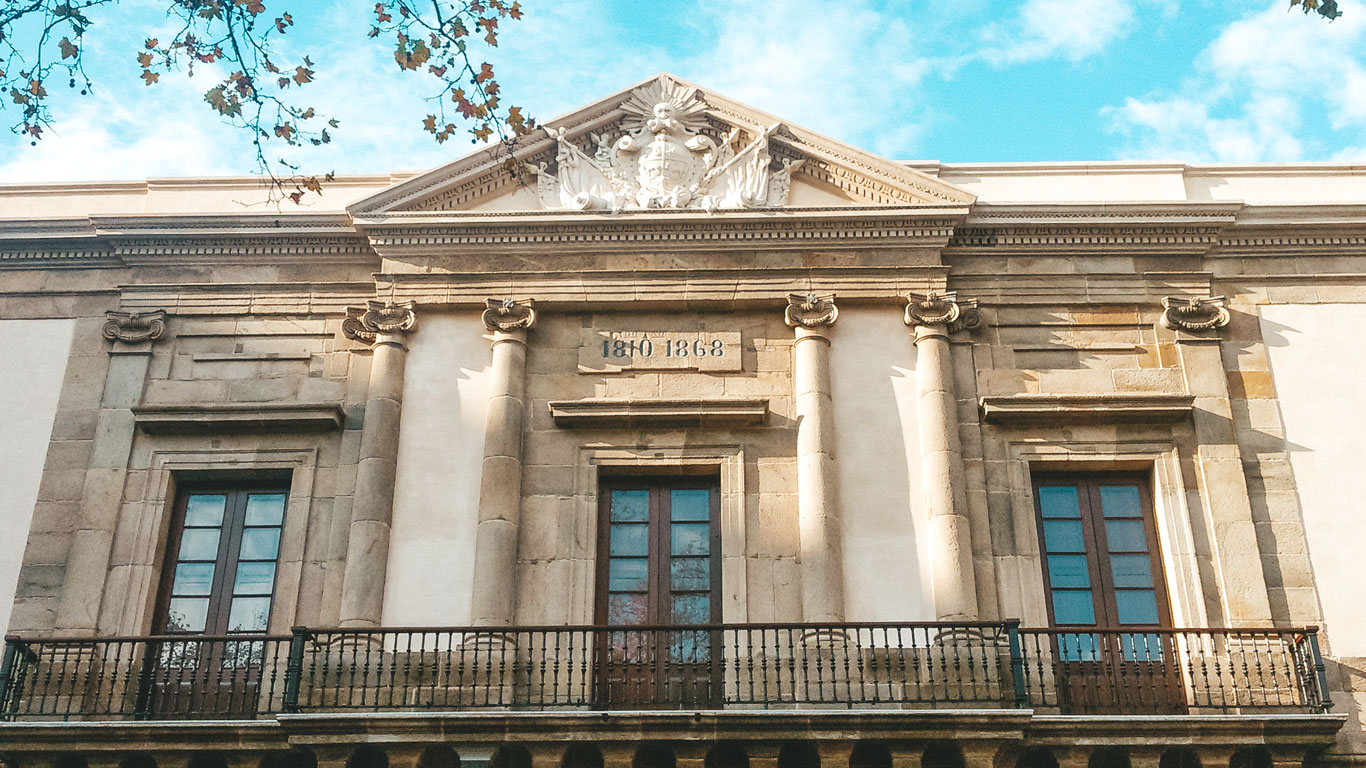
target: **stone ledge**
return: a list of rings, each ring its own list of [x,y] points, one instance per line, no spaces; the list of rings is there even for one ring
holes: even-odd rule
[[[552,418],[557,426],[569,428],[673,426],[678,427],[715,427],[760,426],[765,422],[768,411],[768,399],[625,399],[590,398],[570,401],[552,401],[548,404]]]
[[[1135,393],[1117,393],[1097,395],[1028,394],[982,397],[979,402],[984,422],[1000,425],[1080,423],[1174,423],[1190,417],[1194,409],[1194,396],[1173,394]]]
[[[133,408],[135,425],[146,434],[262,433],[301,432],[321,432],[343,429],[346,414],[339,403],[303,404],[292,403],[282,404],[253,403],[248,404],[176,405],[146,405]]]

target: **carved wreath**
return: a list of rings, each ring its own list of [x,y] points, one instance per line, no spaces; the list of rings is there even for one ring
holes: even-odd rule
[[[976,328],[980,323],[980,314],[977,309],[975,299],[958,299],[956,292],[950,291],[942,295],[932,290],[929,294],[911,293],[907,295],[907,303],[904,314],[904,322],[909,326],[923,325],[928,326],[945,325],[949,331]]]
[[[343,334],[347,337],[372,343],[381,334],[407,333],[414,329],[417,319],[413,302],[396,303],[391,301],[369,300],[366,307],[347,307],[348,316],[343,320],[342,327]]]
[[[487,309],[482,313],[482,319],[488,330],[507,332],[519,329],[529,329],[534,326],[537,316],[532,299],[515,300],[511,298],[495,299],[491,298],[486,300]]]
[[[1163,326],[1173,330],[1200,331],[1211,330],[1227,326],[1230,321],[1230,314],[1225,305],[1226,300],[1224,296],[1187,298],[1183,297],[1163,297],[1162,302],[1164,310],[1161,316],[1161,322]]]
[[[166,331],[165,314],[164,310],[156,310],[148,312],[130,312],[106,311],[107,320],[102,327],[102,335],[106,338],[132,344],[160,339]]]
[[[793,293],[788,296],[789,303],[785,311],[785,322],[790,327],[799,327],[812,328],[832,325],[838,317],[839,311],[834,302],[835,294],[818,294],[809,291],[808,293]]]

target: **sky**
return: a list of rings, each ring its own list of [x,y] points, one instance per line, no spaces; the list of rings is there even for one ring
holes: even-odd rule
[[[889,158],[949,162],[1147,160],[1193,163],[1332,161],[1366,163],[1366,0],[1340,0],[1343,16],[1334,22],[1288,10],[1287,0],[695,0],[522,0],[524,19],[504,22],[499,49],[476,53],[499,68],[504,100],[545,121],[665,71],[798,124]],[[248,137],[210,111],[201,94],[216,82],[211,71],[165,75],[156,87],[143,87],[135,59],[144,37],[171,34],[163,0],[125,0],[95,14],[85,41],[88,71],[97,85],[89,97],[67,92],[51,100],[57,120],[36,147],[13,133],[0,135],[0,182],[121,180],[173,176],[246,174],[254,168]],[[286,37],[289,51],[317,63],[308,105],[341,121],[333,145],[288,156],[308,172],[373,173],[433,168],[476,148],[461,135],[441,146],[421,130],[431,78],[399,72],[388,46],[366,38],[374,0],[264,0],[269,15],[289,11],[297,22]],[[0,111],[7,126],[17,119],[12,106]]]

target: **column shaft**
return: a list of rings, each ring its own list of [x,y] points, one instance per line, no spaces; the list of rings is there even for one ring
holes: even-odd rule
[[[798,506],[802,584],[803,620],[810,622],[839,622],[844,620],[844,591],[841,537],[834,443],[835,439],[829,363],[829,340],[824,326],[810,328],[798,326],[796,330],[794,357],[794,390],[798,429],[797,440]]]

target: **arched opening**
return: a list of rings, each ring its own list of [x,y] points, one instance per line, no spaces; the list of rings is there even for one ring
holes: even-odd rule
[[[460,768],[461,761],[457,752],[449,746],[444,744],[433,744],[423,749],[419,756],[416,768]]]
[[[780,750],[777,763],[778,768],[820,768],[820,757],[815,745],[809,741],[790,741],[783,744]]]
[[[503,744],[496,749],[490,759],[489,764],[490,768],[531,768],[532,761],[530,753],[525,747],[518,744]]]
[[[961,749],[955,744],[945,741],[938,741],[929,743],[922,754],[922,768],[964,768],[965,762]]]
[[[723,742],[716,743],[707,753],[704,760],[704,768],[749,768],[749,757],[742,745],[736,742]]]
[[[346,762],[346,768],[388,768],[389,764],[387,753],[381,748],[372,744],[362,744],[354,748]]]
[[[187,768],[229,768],[226,759],[222,753],[215,751],[205,751],[203,752],[197,752],[191,755],[187,763]]]
[[[1106,747],[1094,750],[1088,758],[1088,768],[1130,768],[1130,757],[1127,749],[1123,747]]]
[[[317,759],[315,754],[307,748],[296,746],[285,751],[268,753],[261,758],[258,768],[317,768]]]
[[[119,764],[119,768],[157,768],[157,763],[151,756],[143,753],[133,753],[124,756]]]
[[[75,752],[65,752],[57,755],[53,762],[54,768],[89,768],[88,761],[84,754]]]
[[[1201,768],[1201,761],[1196,751],[1188,747],[1172,747],[1162,753],[1159,763],[1159,768]]]
[[[1017,762],[1017,768],[1059,768],[1059,763],[1051,749],[1041,747],[1037,747],[1025,751],[1019,758]]]
[[[892,760],[890,751],[886,744],[876,741],[860,741],[855,746],[850,756],[850,768],[892,768]]]
[[[562,758],[561,764],[562,768],[603,768],[604,760],[601,751],[595,744],[585,743],[574,743],[567,747]]]
[[[1272,768],[1273,760],[1270,750],[1264,746],[1240,748],[1234,752],[1229,761],[1229,768]]]
[[[632,768],[676,768],[676,759],[673,750],[667,744],[651,742],[643,744],[638,747],[633,758]]]

